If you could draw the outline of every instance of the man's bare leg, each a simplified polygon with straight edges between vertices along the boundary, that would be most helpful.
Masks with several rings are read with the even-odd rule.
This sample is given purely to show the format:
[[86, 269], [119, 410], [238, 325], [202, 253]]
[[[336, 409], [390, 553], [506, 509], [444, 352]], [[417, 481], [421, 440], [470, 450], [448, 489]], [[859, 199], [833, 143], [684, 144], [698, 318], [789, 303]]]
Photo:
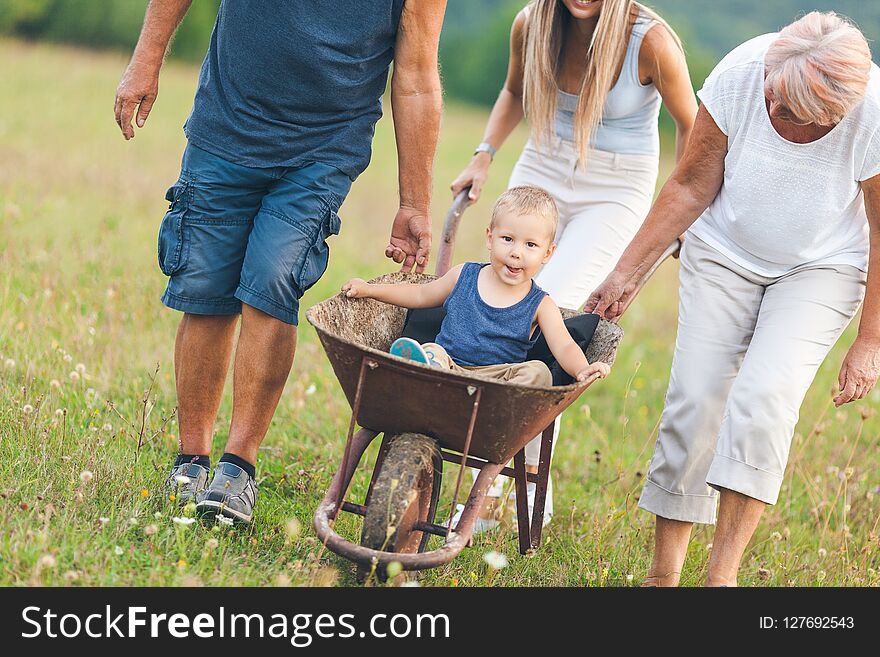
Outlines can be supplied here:
[[720, 495], [719, 514], [709, 564], [706, 586], [736, 586], [738, 572], [744, 551], [752, 537], [766, 505], [764, 502], [729, 489], [722, 489]]
[[176, 338], [174, 358], [176, 386], [178, 401], [178, 418], [181, 453], [193, 455], [211, 455], [213, 429], [222, 395], [231, 355], [235, 329], [238, 319], [238, 315], [218, 316], [205, 316], [185, 313], [179, 325]]
[[686, 555], [693, 523], [674, 520], [656, 516], [655, 533], [655, 548], [652, 564], [648, 574], [642, 586], [674, 587], [678, 585]]
[[251, 464], [255, 464], [258, 449], [265, 436], [291, 369], [296, 345], [296, 326], [285, 323], [247, 304], [242, 304], [242, 324], [235, 356], [233, 380], [233, 411], [229, 436], [225, 451], [241, 458]]

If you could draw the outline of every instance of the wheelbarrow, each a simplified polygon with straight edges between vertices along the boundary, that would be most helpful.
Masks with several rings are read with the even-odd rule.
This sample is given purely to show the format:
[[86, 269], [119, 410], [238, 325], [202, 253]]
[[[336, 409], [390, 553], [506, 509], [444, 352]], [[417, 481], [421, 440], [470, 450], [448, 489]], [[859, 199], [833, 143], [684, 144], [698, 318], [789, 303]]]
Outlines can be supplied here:
[[[596, 380], [551, 387], [533, 387], [485, 378], [477, 374], [441, 370], [390, 355], [387, 349], [403, 330], [407, 310], [371, 299], [349, 299], [341, 293], [310, 308], [305, 316], [315, 329], [352, 410], [342, 462], [314, 516], [314, 529], [326, 548], [358, 564], [358, 576], [362, 581], [373, 569], [384, 580], [388, 563], [397, 562], [406, 571], [428, 569], [450, 562], [471, 542], [475, 524], [490, 485], [499, 474], [514, 478], [519, 549], [523, 555], [540, 547], [555, 420]], [[445, 461], [459, 465], [450, 509], [455, 509], [460, 495], [465, 465], [479, 469], [456, 527], [450, 518], [443, 526], [435, 522]], [[613, 363], [623, 332], [618, 325], [601, 319], [586, 352], [587, 360]], [[437, 259], [436, 278], [450, 268], [456, 230], [468, 201], [466, 189], [457, 196], [447, 216]], [[381, 434], [382, 438], [363, 505], [345, 499], [352, 477], [370, 443]], [[340, 510], [364, 517], [360, 545], [344, 539], [333, 526]], [[372, 279], [378, 283], [426, 283], [436, 276], [397, 272]], [[537, 473], [527, 472], [524, 447], [538, 434], [542, 435]], [[676, 240], [640, 282], [640, 286], [680, 244]], [[526, 493], [529, 481], [536, 484], [533, 512], [530, 518]], [[437, 549], [426, 550], [432, 534], [444, 539]], [[561, 309], [565, 319], [579, 313], [573, 310]]]

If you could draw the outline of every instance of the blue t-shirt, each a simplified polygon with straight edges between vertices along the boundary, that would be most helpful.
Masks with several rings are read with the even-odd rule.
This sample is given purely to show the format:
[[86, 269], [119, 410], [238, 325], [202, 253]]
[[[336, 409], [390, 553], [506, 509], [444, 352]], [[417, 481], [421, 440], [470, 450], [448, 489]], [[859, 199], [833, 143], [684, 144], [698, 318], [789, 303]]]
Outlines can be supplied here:
[[316, 161], [339, 168], [353, 180], [369, 165], [375, 123], [382, 115], [381, 97], [385, 90], [404, 0], [307, 0], [222, 0], [200, 76], [193, 108], [184, 128], [190, 143], [233, 162], [250, 167], [299, 167]]
[[538, 307], [547, 293], [533, 281], [530, 291], [522, 300], [511, 306], [498, 308], [488, 305], [480, 296], [477, 283], [479, 274], [485, 264], [468, 262], [463, 267], [455, 287], [444, 303], [447, 312], [436, 340], [457, 364], [465, 366], [476, 366], [524, 362], [530, 348], [534, 345], [536, 337], [532, 337], [532, 326]]

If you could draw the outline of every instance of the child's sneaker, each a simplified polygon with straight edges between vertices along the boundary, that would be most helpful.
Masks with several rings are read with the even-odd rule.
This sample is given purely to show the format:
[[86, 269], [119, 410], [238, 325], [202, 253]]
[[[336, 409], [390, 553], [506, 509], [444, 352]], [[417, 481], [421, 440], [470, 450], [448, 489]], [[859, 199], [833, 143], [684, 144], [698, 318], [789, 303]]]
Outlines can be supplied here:
[[429, 359], [425, 351], [419, 343], [411, 338], [402, 337], [394, 341], [389, 350], [390, 354], [404, 359], [411, 360], [415, 362], [427, 365], [429, 364]]
[[[478, 517], [475, 521], [473, 533], [474, 536], [497, 529], [501, 524], [499, 520], [491, 518], [486, 518]], [[455, 532], [464, 510], [464, 505], [460, 504], [457, 504], [455, 513], [452, 518], [451, 528]]]

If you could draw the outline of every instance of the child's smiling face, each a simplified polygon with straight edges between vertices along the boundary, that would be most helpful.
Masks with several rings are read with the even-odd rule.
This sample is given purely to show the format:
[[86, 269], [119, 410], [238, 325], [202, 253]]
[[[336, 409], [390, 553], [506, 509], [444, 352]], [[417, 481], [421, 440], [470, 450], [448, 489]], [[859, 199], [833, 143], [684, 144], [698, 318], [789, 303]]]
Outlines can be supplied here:
[[555, 248], [552, 223], [540, 215], [529, 213], [524, 214], [504, 213], [497, 217], [492, 225], [488, 228], [486, 236], [490, 259], [490, 265], [502, 282], [509, 285], [519, 285], [531, 280], [549, 259]]

